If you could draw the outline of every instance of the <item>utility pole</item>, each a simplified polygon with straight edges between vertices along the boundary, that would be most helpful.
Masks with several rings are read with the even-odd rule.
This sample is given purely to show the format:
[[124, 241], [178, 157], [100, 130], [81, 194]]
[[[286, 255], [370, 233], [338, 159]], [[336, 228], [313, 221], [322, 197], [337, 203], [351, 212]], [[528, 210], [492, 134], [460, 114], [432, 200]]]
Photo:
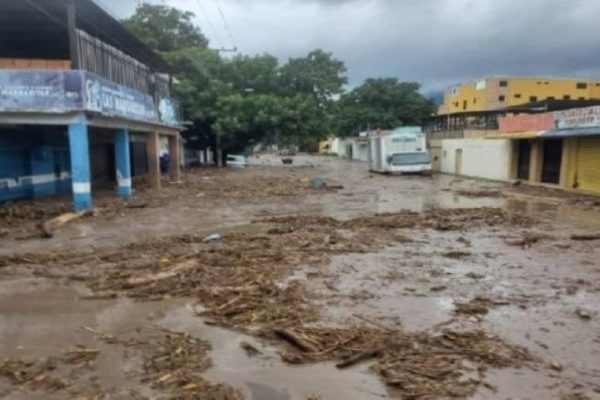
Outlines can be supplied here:
[[216, 137], [216, 146], [217, 166], [219, 168], [223, 168], [223, 158], [222, 143], [221, 132], [217, 130]]

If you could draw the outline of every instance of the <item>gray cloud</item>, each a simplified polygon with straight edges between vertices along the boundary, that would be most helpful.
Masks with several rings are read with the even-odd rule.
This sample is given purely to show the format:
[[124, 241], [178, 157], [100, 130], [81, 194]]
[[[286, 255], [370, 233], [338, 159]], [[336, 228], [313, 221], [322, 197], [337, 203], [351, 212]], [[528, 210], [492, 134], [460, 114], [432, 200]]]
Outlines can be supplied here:
[[[600, 42], [596, 39], [600, 33], [597, 17], [600, 13], [600, 1], [592, 0], [360, 0], [201, 0], [202, 10], [196, 0], [166, 0], [166, 3], [195, 12], [198, 16], [197, 21], [215, 46], [230, 46], [216, 7], [219, 1], [227, 17], [237, 43], [242, 53], [270, 52], [284, 61], [290, 57], [300, 56], [315, 48], [322, 48], [332, 52], [347, 63], [352, 86], [369, 77], [393, 76], [403, 80], [415, 80], [423, 83], [426, 89], [439, 89], [451, 84], [488, 75], [546, 75], [599, 77]], [[121, 16], [130, 13], [134, 6], [134, 0], [97, 0]]]

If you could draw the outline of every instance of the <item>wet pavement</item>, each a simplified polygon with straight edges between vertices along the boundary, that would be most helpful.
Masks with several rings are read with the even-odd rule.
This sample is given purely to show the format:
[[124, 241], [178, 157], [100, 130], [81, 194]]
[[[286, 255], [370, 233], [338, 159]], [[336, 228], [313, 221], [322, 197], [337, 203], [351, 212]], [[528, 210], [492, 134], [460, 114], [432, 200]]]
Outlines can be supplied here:
[[[201, 183], [185, 196], [173, 197], [166, 206], [125, 213], [111, 220], [87, 219], [63, 227], [53, 239], [1, 240], [0, 255], [33, 253], [88, 252], [172, 234], [197, 234], [264, 231], [266, 227], [251, 223], [264, 216], [315, 214], [342, 220], [403, 210], [419, 212], [434, 208], [465, 208], [496, 207], [520, 212], [537, 219], [532, 228], [495, 226], [485, 229], [446, 232], [430, 229], [400, 229], [395, 233], [409, 238], [366, 253], [334, 255], [327, 267], [303, 265], [285, 280], [303, 282], [326, 322], [339, 327], [366, 319], [388, 328], [416, 332], [433, 332], [447, 328], [462, 330], [480, 329], [497, 335], [510, 344], [524, 346], [538, 359], [537, 363], [519, 368], [487, 371], [483, 385], [471, 399], [600, 399], [600, 241], [570, 241], [572, 233], [600, 233], [600, 208], [576, 196], [516, 187], [506, 184], [444, 176], [385, 176], [368, 173], [364, 164], [328, 158], [298, 156], [294, 168], [261, 166], [235, 172], [239, 177], [250, 176], [268, 180], [281, 175], [293, 176], [298, 185], [306, 185], [306, 179], [317, 175], [344, 189], [329, 193], [284, 197], [203, 199]], [[32, 277], [12, 268], [0, 271], [0, 358], [42, 358], [58, 355], [75, 344], [97, 347], [101, 354], [93, 371], [94, 382], [116, 398], [127, 398], [127, 390], [133, 389], [150, 399], [157, 393], [135, 379], [139, 356], [98, 342], [82, 326], [119, 336], [151, 324], [190, 335], [210, 342], [212, 367], [203, 374], [206, 379], [227, 384], [240, 390], [248, 400], [301, 400], [317, 394], [322, 399], [366, 399], [397, 398], [364, 363], [343, 371], [329, 363], [295, 366], [282, 362], [276, 347], [247, 333], [207, 325], [196, 315], [194, 298], [167, 299], [162, 301], [136, 301], [125, 298], [88, 301], [81, 298], [90, 291], [78, 282]], [[483, 314], [457, 315], [456, 303], [469, 301], [480, 296], [497, 303]], [[12, 387], [0, 379], [0, 395], [12, 399], [54, 397]], [[241, 344], [249, 343], [262, 354], [250, 357]], [[535, 242], [519, 242], [525, 237], [536, 237]], [[591, 318], [582, 318], [577, 312], [583, 309]]]

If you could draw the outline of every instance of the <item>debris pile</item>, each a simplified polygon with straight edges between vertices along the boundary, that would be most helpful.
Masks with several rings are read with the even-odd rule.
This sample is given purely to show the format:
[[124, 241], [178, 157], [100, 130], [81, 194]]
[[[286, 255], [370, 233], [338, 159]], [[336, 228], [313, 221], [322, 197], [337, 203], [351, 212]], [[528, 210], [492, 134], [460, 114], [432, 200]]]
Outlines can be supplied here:
[[53, 392], [65, 388], [66, 384], [61, 380], [51, 375], [52, 371], [56, 368], [54, 360], [48, 360], [44, 362], [36, 362], [10, 359], [6, 359], [0, 362], [0, 376], [9, 379], [13, 385], [17, 385], [24, 389], [35, 390], [43, 390]]
[[169, 393], [169, 399], [186, 400], [242, 400], [243, 396], [236, 390], [223, 384], [215, 384], [207, 381], [202, 377], [202, 373], [211, 366], [208, 354], [210, 347], [206, 342], [193, 338], [183, 333], [169, 332], [162, 340], [142, 345], [148, 352], [143, 366], [145, 373], [144, 381], [149, 382], [156, 389]]
[[282, 340], [287, 343], [286, 349], [282, 354], [282, 358], [289, 363], [300, 364], [328, 361], [336, 361], [337, 368], [346, 368], [365, 361], [375, 361], [371, 368], [381, 375], [387, 384], [397, 389], [402, 398], [441, 397], [467, 397], [473, 394], [482, 382], [486, 370], [492, 368], [517, 367], [532, 359], [528, 352], [523, 348], [507, 345], [496, 337], [487, 335], [481, 331], [463, 332], [446, 331], [434, 337], [424, 333], [408, 334], [400, 332], [358, 326], [349, 328], [301, 327], [287, 330], [275, 329], [261, 331], [263, 336], [271, 340]]
[[[374, 368], [388, 384], [394, 386], [406, 397], [466, 396], [476, 389], [486, 368], [517, 366], [530, 358], [526, 352], [478, 332], [446, 332], [441, 336], [364, 326], [336, 327], [319, 326], [319, 310], [312, 302], [303, 280], [292, 277], [301, 264], [324, 269], [332, 255], [368, 252], [402, 237], [393, 235], [394, 230], [416, 228], [451, 229], [478, 228], [503, 224], [528, 225], [530, 220], [494, 208], [449, 210], [431, 209], [421, 214], [406, 211], [368, 216], [344, 221], [313, 215], [268, 217], [254, 222], [268, 227], [264, 232], [223, 234], [220, 242], [205, 243], [201, 235], [176, 235], [83, 254], [62, 254], [58, 256], [31, 255], [3, 260], [0, 263], [32, 263], [34, 271], [47, 274], [49, 270], [58, 277], [67, 277], [77, 272], [87, 283], [93, 294], [102, 297], [123, 295], [144, 300], [159, 300], [167, 297], [182, 296], [196, 298], [201, 306], [198, 310], [210, 323], [246, 331], [287, 348], [281, 355], [285, 361], [297, 364], [334, 360], [341, 369], [363, 361], [372, 361]], [[221, 385], [211, 385], [199, 376], [208, 365], [207, 344], [184, 335], [169, 333], [164, 340], [135, 344], [148, 355], [144, 364], [146, 379], [154, 388], [172, 393], [172, 399], [237, 399], [238, 393]], [[467, 361], [476, 364], [478, 378], [465, 380], [461, 367]], [[72, 357], [93, 357], [93, 349], [82, 349]]]

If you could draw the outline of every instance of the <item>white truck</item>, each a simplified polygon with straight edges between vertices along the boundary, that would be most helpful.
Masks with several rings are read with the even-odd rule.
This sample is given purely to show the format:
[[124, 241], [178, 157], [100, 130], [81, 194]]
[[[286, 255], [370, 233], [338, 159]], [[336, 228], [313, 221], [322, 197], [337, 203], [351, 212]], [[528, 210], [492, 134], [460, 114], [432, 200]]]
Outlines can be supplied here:
[[432, 167], [425, 134], [421, 132], [420, 127], [404, 127], [391, 131], [383, 131], [369, 137], [369, 169], [374, 172], [387, 173], [431, 173]]

